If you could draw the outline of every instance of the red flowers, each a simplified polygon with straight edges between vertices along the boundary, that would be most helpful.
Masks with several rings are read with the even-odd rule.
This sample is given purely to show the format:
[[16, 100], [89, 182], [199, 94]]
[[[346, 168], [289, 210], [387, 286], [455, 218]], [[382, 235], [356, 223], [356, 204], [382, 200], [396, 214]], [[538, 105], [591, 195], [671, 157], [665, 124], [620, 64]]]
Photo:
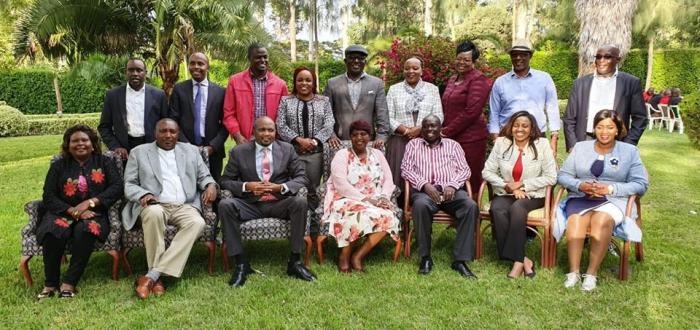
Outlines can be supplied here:
[[89, 221], [87, 225], [88, 229], [88, 231], [92, 234], [96, 236], [100, 236], [101, 230], [101, 225], [94, 221]]
[[104, 182], [105, 175], [104, 174], [101, 169], [97, 168], [99, 169], [93, 169], [90, 177], [92, 181], [96, 184], [100, 184]]
[[63, 187], [64, 194], [68, 197], [71, 197], [75, 195], [77, 188], [77, 181], [75, 181], [69, 178], [66, 182]]
[[62, 228], [68, 228], [70, 225], [68, 221], [66, 219], [62, 218], [56, 218], [53, 223]]
[[335, 237], [339, 237], [342, 232], [343, 228], [343, 225], [340, 223], [335, 223], [334, 226], [333, 231], [334, 229], [334, 235]]

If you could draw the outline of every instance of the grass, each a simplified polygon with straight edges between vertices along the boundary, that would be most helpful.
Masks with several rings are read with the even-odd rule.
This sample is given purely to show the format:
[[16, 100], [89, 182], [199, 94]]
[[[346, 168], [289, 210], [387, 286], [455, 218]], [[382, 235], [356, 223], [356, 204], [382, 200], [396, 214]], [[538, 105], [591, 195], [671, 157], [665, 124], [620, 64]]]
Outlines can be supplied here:
[[[652, 185], [643, 202], [646, 259], [642, 264], [632, 260], [631, 281], [619, 282], [611, 269], [616, 267], [618, 258], [607, 256], [601, 271], [598, 290], [585, 294], [578, 290], [565, 290], [562, 285], [567, 263], [565, 245], [558, 246], [558, 266], [550, 270], [539, 269], [536, 280], [505, 280], [509, 265], [496, 260], [494, 242], [486, 239], [484, 259], [474, 262], [472, 268], [480, 278], [476, 281], [463, 280], [449, 269], [449, 253], [455, 234], [435, 225], [433, 248], [436, 267], [431, 275], [422, 278], [416, 274], [417, 256], [394, 263], [389, 260], [393, 245], [386, 240], [367, 259], [367, 274], [341, 275], [332, 264], [336, 252], [328, 245], [328, 262], [323, 265], [311, 263], [320, 280], [312, 284], [290, 279], [283, 272], [288, 251], [286, 241], [249, 242], [245, 245], [253, 264], [266, 275], [253, 275], [243, 289], [231, 289], [225, 285], [230, 275], [222, 273], [219, 259], [216, 274], [210, 277], [205, 271], [206, 249], [200, 244], [195, 245], [182, 280], [169, 282], [168, 294], [140, 302], [132, 294], [133, 278], [123, 278], [116, 283], [109, 279], [110, 257], [102, 252], [94, 254], [79, 286], [79, 297], [69, 301], [55, 299], [39, 302], [33, 300], [43, 281], [41, 257], [34, 258], [30, 265], [37, 284], [31, 288], [26, 287], [17, 269], [20, 247], [20, 230], [27, 221], [21, 207], [26, 202], [40, 197], [49, 158], [58, 148], [60, 136], [49, 136], [0, 139], [0, 311], [0, 327], [5, 328], [224, 328], [464, 328], [471, 327], [502, 328], [696, 328], [700, 318], [699, 272], [695, 269], [700, 253], [700, 219], [690, 211], [700, 211], [700, 176], [696, 175], [700, 164], [700, 151], [691, 148], [685, 136], [656, 131], [646, 131], [641, 142], [642, 157], [650, 173]], [[143, 250], [136, 250], [129, 257], [138, 274], [146, 269]], [[528, 255], [538, 257], [539, 243], [528, 245]]]

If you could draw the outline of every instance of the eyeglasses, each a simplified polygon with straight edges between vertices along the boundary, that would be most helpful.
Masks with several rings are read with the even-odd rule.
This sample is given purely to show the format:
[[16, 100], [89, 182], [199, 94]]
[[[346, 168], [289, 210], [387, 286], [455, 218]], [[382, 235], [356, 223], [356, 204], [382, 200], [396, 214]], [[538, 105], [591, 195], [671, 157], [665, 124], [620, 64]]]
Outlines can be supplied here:
[[356, 62], [363, 63], [367, 60], [366, 59], [365, 57], [356, 57], [352, 56], [354, 57], [348, 57], [347, 60], [349, 62]]
[[597, 60], [606, 59], [606, 60], [615, 59], [618, 57], [612, 55], [608, 55], [610, 54], [600, 55], [598, 54], [593, 57]]

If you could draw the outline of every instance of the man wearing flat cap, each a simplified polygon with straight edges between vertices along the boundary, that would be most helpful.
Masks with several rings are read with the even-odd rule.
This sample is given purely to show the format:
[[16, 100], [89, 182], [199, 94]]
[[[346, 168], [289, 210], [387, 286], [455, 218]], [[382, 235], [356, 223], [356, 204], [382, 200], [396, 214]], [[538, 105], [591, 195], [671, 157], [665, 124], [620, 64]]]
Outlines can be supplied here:
[[364, 70], [368, 53], [364, 47], [359, 45], [352, 45], [345, 49], [345, 55], [346, 73], [339, 75], [328, 80], [324, 93], [329, 98], [335, 119], [334, 135], [329, 140], [329, 145], [334, 149], [339, 149], [341, 140], [350, 140], [350, 124], [358, 120], [364, 120], [372, 124], [372, 137], [375, 149], [383, 146], [389, 135], [389, 121], [388, 108], [384, 88], [384, 83], [381, 79], [368, 74]]
[[495, 139], [503, 126], [507, 123], [513, 113], [524, 110], [529, 112], [534, 116], [543, 135], [548, 129], [551, 136], [551, 146], [555, 154], [559, 129], [561, 125], [556, 90], [553, 80], [548, 73], [530, 68], [530, 60], [534, 52], [529, 41], [524, 39], [514, 40], [512, 47], [507, 51], [510, 54], [513, 70], [495, 80], [492, 90], [489, 103], [490, 109], [490, 117], [488, 127], [491, 137]]

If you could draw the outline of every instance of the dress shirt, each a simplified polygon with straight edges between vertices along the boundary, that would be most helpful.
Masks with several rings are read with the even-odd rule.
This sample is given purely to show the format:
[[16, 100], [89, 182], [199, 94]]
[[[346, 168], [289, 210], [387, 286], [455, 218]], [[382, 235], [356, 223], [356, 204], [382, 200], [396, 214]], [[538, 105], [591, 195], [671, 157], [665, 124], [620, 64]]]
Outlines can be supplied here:
[[[414, 89], [404, 81], [391, 86], [387, 94], [387, 102], [389, 113], [391, 133], [393, 133], [401, 124], [408, 127], [419, 126], [424, 118], [430, 115], [435, 115], [443, 122], [443, 112], [438, 87], [430, 83], [420, 80]], [[414, 122], [412, 114], [408, 108], [407, 104], [412, 104], [414, 96], [407, 91], [407, 88], [413, 89], [415, 93], [421, 93], [421, 99], [416, 121]]]
[[[199, 126], [200, 133], [200, 137], [205, 138], [206, 108], [208, 97], [208, 91], [209, 83], [207, 78], [205, 78], [200, 82], [198, 82], [193, 79], [193, 102], [195, 101], [196, 97], [198, 91], [201, 93], [200, 114], [200, 128]], [[197, 86], [198, 83], [201, 86]], [[201, 92], [199, 90], [201, 87]]]
[[[272, 150], [273, 144], [271, 144], [265, 147], [255, 142], [255, 153], [256, 171], [258, 176], [261, 181], [263, 180], [262, 165], [263, 158], [264, 156], [263, 149], [268, 149], [269, 157], [270, 169], [272, 173], [274, 168], [273, 163], [274, 159]], [[282, 194], [287, 193], [288, 189], [286, 184], [281, 184], [282, 188], [280, 192]], [[242, 190], [243, 192], [247, 192], [246, 187], [246, 183], [243, 183]]]
[[450, 186], [456, 189], [462, 188], [471, 175], [470, 169], [466, 161], [465, 155], [459, 143], [449, 138], [443, 138], [438, 142], [436, 146], [432, 147], [424, 139], [419, 137], [408, 142], [401, 167], [402, 177], [411, 183], [412, 187], [420, 191], [426, 183], [430, 183], [437, 186], [445, 187]]
[[351, 101], [353, 108], [353, 110], [357, 108], [359, 102], [362, 86], [362, 79], [366, 77], [366, 73], [364, 71], [357, 80], [353, 80], [346, 74], [347, 81], [348, 85], [348, 91]]
[[176, 162], [174, 149], [166, 150], [158, 148], [158, 154], [160, 166], [160, 170], [163, 181], [161, 193], [158, 200], [163, 203], [174, 204], [185, 204], [186, 198], [180, 177], [178, 173], [178, 166]]
[[266, 108], [265, 99], [266, 95], [267, 73], [264, 77], [260, 78], [255, 77], [251, 71], [251, 78], [253, 86], [254, 108], [254, 118], [256, 119], [263, 116], [266, 116]]
[[126, 106], [127, 122], [128, 126], [127, 130], [130, 137], [141, 137], [145, 135], [145, 93], [146, 89], [144, 84], [141, 89], [137, 91], [131, 88], [130, 84], [126, 84]]
[[597, 74], [597, 71], [594, 71], [590, 92], [588, 108], [587, 125], [586, 132], [593, 132], [594, 130], [593, 123], [596, 113], [601, 110], [614, 110], [614, 103], [618, 71], [616, 69], [614, 74], [610, 77], [604, 77]]
[[555, 85], [551, 77], [548, 73], [530, 68], [525, 77], [520, 77], [512, 71], [500, 77], [495, 81], [490, 98], [490, 118], [488, 127], [490, 133], [499, 133], [501, 129], [515, 112], [525, 110], [532, 114], [535, 118], [541, 131], [545, 133], [548, 126], [550, 132], [558, 132], [561, 126]]

